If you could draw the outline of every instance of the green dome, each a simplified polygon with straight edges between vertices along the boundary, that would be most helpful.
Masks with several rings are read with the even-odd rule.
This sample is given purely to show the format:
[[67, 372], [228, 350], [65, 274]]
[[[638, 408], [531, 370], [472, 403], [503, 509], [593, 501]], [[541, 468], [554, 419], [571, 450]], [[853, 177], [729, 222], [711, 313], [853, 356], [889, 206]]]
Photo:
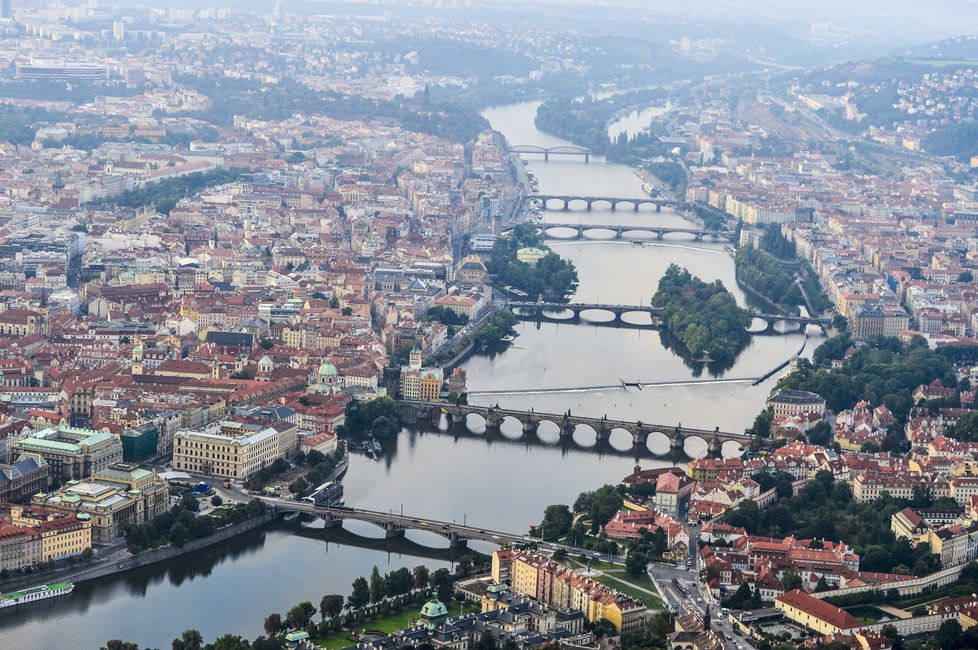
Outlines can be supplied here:
[[434, 596], [432, 599], [425, 603], [421, 609], [421, 617], [428, 619], [434, 619], [442, 617], [447, 617], [448, 613], [447, 607], [436, 598]]
[[318, 373], [320, 377], [335, 377], [338, 375], [338, 371], [335, 365], [327, 361], [322, 364], [319, 369]]

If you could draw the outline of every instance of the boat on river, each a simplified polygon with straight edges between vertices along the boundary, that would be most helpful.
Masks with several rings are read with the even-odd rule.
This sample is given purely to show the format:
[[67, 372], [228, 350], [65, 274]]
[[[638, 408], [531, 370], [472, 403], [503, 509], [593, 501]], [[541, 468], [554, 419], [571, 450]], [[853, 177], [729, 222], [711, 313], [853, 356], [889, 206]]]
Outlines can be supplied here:
[[7, 608], [53, 598], [69, 594], [74, 590], [74, 584], [70, 582], [57, 582], [0, 595], [0, 608]]

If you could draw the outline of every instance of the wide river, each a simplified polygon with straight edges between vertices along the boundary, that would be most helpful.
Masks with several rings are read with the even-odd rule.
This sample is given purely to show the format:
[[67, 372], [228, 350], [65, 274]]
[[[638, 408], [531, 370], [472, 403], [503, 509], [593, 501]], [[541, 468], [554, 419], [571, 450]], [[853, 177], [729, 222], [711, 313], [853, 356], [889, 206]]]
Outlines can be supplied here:
[[[70, 598], [0, 613], [0, 648], [93, 650], [115, 637], [144, 646], [164, 648], [186, 628], [197, 628], [208, 641], [228, 631], [254, 639], [268, 613], [283, 612], [302, 599], [316, 603], [326, 593], [348, 594], [354, 577], [368, 574], [376, 564], [383, 571], [424, 563], [436, 569], [448, 562], [324, 541], [313, 534], [299, 535], [290, 527], [277, 526], [248, 535], [218, 548], [160, 566], [78, 585]], [[749, 426], [773, 385], [774, 379], [752, 388], [751, 381], [798, 352], [804, 341], [804, 334], [755, 337], [729, 370], [692, 369], [651, 331], [580, 325], [524, 322], [513, 347], [492, 357], [474, 356], [464, 363], [473, 402], [586, 414], [735, 431]], [[560, 441], [555, 427], [541, 426], [539, 438], [548, 444], [520, 442], [518, 429], [506, 422], [502, 433], [487, 437], [476, 432], [458, 436], [404, 429], [396, 439], [387, 441], [380, 461], [354, 456], [345, 481], [347, 504], [466, 521], [501, 530], [525, 531], [550, 503], [571, 503], [579, 492], [622, 479], [638, 461], [645, 467], [670, 464], [644, 449], [632, 450], [630, 438], [619, 431], [607, 445], [595, 448], [593, 431], [579, 430], [571, 440]], [[744, 296], [734, 283], [734, 263], [721, 244], [689, 242], [679, 236], [638, 246], [627, 242], [555, 242], [552, 247], [577, 265], [580, 281], [576, 299], [646, 305], [667, 265], [677, 263], [708, 281], [719, 279], [744, 303]], [[555, 156], [549, 162], [530, 160], [528, 168], [537, 175], [543, 193], [642, 196], [641, 182], [627, 166]], [[538, 131], [533, 125], [536, 103], [527, 103], [486, 110], [485, 117], [514, 144], [558, 145], [566, 142]], [[671, 211], [596, 210], [544, 213], [549, 222], [689, 224]], [[410, 532], [409, 540], [442, 549], [448, 542], [430, 532]], [[368, 525], [347, 524], [349, 531], [378, 538], [383, 532]], [[669, 449], [667, 440], [653, 437], [648, 446], [658, 454]], [[642, 390], [618, 388], [619, 378], [646, 383]], [[813, 332], [805, 353], [818, 344], [818, 334]]]

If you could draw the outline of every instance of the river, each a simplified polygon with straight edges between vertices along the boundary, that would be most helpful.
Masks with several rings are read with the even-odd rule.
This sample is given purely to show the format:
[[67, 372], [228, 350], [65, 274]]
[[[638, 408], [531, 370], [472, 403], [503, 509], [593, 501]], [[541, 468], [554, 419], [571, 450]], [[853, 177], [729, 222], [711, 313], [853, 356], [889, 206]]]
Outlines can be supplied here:
[[[163, 649], [186, 628], [198, 628], [208, 641], [227, 631], [254, 639], [268, 613], [283, 612], [302, 599], [317, 602], [326, 593], [348, 594], [352, 580], [378, 566], [383, 572], [424, 563], [435, 569], [447, 562], [327, 542], [279, 526], [242, 537], [227, 545], [170, 563], [79, 585], [69, 598], [0, 613], [0, 647], [30, 649], [95, 649], [114, 637]], [[797, 352], [805, 335], [755, 337], [730, 369], [691, 368], [664, 345], [657, 331], [564, 324], [522, 322], [513, 347], [492, 357], [474, 356], [464, 362], [473, 401], [555, 412], [567, 411], [726, 430], [743, 430], [761, 408], [774, 380], [752, 387], [750, 381]], [[579, 492], [622, 479], [639, 459], [644, 467], [668, 465], [645, 450], [631, 450], [629, 438], [617, 432], [606, 447], [594, 447], [594, 433], [581, 428], [571, 440], [560, 441], [555, 428], [541, 425], [539, 439], [553, 444], [529, 444], [518, 440], [519, 432], [507, 421], [501, 433], [454, 435], [406, 430], [386, 442], [380, 461], [355, 456], [344, 481], [348, 504], [460, 520], [502, 530], [525, 531], [549, 503], [571, 503]], [[707, 280], [719, 279], [745, 304], [746, 298], [735, 285], [733, 261], [721, 245], [668, 239], [639, 246], [620, 242], [557, 242], [553, 248], [576, 263], [580, 278], [576, 299], [646, 304], [665, 268], [674, 261]], [[547, 164], [541, 159], [528, 163], [545, 193], [642, 196], [641, 183], [629, 168], [592, 159], [554, 157]], [[514, 144], [558, 145], [567, 143], [534, 129], [535, 103], [488, 109], [484, 116]], [[688, 224], [672, 211], [596, 210], [545, 213], [546, 221], [561, 222]], [[410, 540], [442, 549], [448, 543], [431, 532], [408, 532]], [[624, 390], [614, 387], [620, 378], [664, 385]], [[350, 531], [377, 538], [383, 533], [367, 524], [346, 524]], [[664, 438], [651, 437], [649, 446], [660, 454], [668, 449]], [[819, 342], [814, 331], [807, 352]], [[511, 392], [542, 389], [546, 392], [530, 394]]]

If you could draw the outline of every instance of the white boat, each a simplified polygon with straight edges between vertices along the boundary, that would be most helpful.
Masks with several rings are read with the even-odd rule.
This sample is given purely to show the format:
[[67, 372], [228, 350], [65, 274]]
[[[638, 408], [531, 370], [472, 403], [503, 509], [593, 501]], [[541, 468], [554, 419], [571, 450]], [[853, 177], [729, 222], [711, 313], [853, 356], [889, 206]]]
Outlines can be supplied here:
[[6, 594], [0, 595], [0, 608], [11, 607], [70, 594], [74, 588], [74, 584], [69, 582], [59, 582], [26, 589]]

